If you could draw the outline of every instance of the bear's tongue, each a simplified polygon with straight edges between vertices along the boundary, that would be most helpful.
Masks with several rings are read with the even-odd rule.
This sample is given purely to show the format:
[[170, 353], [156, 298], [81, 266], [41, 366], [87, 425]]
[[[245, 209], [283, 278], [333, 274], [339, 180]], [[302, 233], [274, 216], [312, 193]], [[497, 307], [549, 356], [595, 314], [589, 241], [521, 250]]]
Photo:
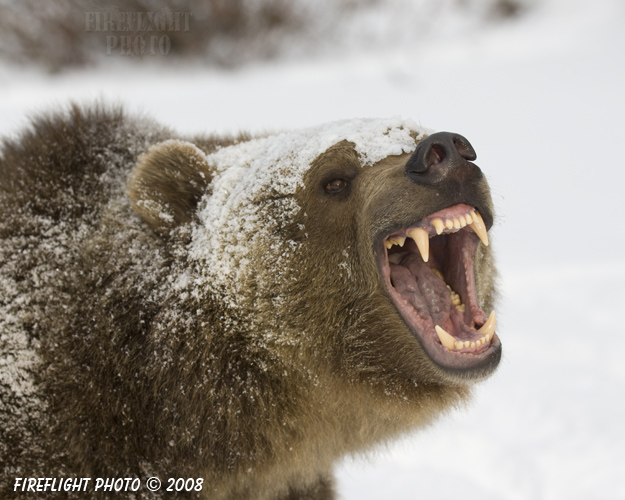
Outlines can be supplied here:
[[463, 310], [465, 306], [461, 304], [459, 296], [444, 282], [441, 274], [429, 267], [418, 254], [411, 253], [406, 255], [398, 262], [389, 262], [391, 283], [394, 288], [401, 296], [414, 310], [427, 329], [434, 330], [436, 324], [458, 339], [463, 340], [474, 340], [477, 332], [465, 323]]

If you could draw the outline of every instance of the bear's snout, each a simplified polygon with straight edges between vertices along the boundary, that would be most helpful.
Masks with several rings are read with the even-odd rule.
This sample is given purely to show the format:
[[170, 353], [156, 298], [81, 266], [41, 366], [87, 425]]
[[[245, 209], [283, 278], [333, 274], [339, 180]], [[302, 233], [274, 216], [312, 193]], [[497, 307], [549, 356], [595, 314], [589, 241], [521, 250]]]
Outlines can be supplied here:
[[417, 147], [405, 165], [405, 173], [408, 178], [418, 184], [432, 185], [451, 180], [459, 180], [467, 175], [474, 175], [481, 176], [480, 168], [471, 162], [477, 158], [476, 152], [468, 140], [459, 134], [447, 132], [440, 132], [431, 135], [419, 143]]

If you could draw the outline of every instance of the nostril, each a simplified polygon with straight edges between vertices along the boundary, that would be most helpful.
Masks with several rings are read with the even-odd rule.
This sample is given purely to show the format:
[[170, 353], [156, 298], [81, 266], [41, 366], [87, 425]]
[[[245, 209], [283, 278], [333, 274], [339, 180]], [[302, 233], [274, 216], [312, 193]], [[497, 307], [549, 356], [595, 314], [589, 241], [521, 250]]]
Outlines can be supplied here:
[[406, 171], [409, 172], [421, 174], [428, 172], [431, 167], [438, 165], [444, 162], [448, 155], [447, 150], [444, 145], [435, 143], [433, 144], [421, 143], [406, 164]]
[[458, 152], [463, 158], [467, 160], [472, 161], [476, 160], [477, 156], [475, 151], [469, 142], [463, 137], [459, 135], [454, 135], [453, 139], [453, 143], [455, 147]]
[[434, 144], [430, 149], [427, 155], [427, 162], [428, 166], [435, 165], [443, 162], [447, 156], [445, 148], [439, 144]]

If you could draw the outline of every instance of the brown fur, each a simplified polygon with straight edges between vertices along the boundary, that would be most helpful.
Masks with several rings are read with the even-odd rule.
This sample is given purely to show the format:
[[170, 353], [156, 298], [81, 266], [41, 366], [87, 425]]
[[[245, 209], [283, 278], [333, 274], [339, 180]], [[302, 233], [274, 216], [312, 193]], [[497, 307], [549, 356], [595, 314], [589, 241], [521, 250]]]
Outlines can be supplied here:
[[[195, 477], [205, 478], [201, 499], [296, 499], [325, 500], [333, 498], [331, 472], [334, 463], [345, 454], [363, 451], [432, 421], [435, 417], [467, 400], [471, 381], [439, 369], [427, 357], [382, 290], [372, 249], [373, 238], [393, 220], [411, 221], [433, 212], [436, 194], [406, 183], [401, 174], [408, 155], [389, 157], [363, 170], [352, 144], [341, 141], [315, 160], [295, 198], [302, 208], [295, 220], [277, 229], [282, 240], [301, 243], [302, 251], [292, 256], [269, 297], [261, 286], [266, 263], [280, 258], [270, 247], [259, 247], [249, 253], [258, 274], [246, 280], [240, 308], [233, 308], [214, 291], [198, 296], [187, 282], [173, 282], [187, 270], [201, 273], [186, 251], [202, 196], [211, 190], [212, 168], [196, 146], [207, 152], [248, 139], [196, 139], [191, 143], [166, 141], [176, 135], [151, 123], [129, 119], [119, 110], [73, 108], [68, 114], [41, 118], [17, 139], [5, 141], [0, 162], [2, 279], [7, 283], [3, 303], [7, 328], [25, 333], [25, 346], [0, 342], [4, 356], [17, 356], [18, 349], [35, 351], [41, 360], [20, 372], [21, 377], [33, 376], [33, 390], [17, 390], [0, 383], [0, 497], [29, 498], [11, 490], [15, 477]], [[482, 307], [492, 307], [494, 270], [489, 249], [481, 250], [476, 264]], [[321, 191], [324, 181], [346, 177], [352, 181], [346, 193], [329, 198]], [[486, 183], [475, 188], [489, 201]], [[139, 497], [153, 498], [142, 486]]]
[[133, 203], [133, 209], [154, 229], [162, 235], [167, 235], [172, 229], [191, 222], [195, 207], [201, 198], [206, 192], [212, 176], [201, 151], [191, 144], [174, 141], [170, 141], [153, 146], [147, 153], [139, 158], [129, 184], [130, 188], [129, 196]]

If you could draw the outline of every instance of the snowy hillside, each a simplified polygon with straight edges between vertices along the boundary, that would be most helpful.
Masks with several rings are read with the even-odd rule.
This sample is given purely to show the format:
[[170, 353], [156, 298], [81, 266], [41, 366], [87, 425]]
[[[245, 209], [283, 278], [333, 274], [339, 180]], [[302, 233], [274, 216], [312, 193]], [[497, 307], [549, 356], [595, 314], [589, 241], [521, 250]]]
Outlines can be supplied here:
[[[478, 163], [489, 178], [498, 214], [491, 236], [500, 264], [502, 297], [498, 311], [498, 333], [504, 346], [504, 360], [493, 378], [479, 387], [472, 406], [442, 419], [431, 428], [382, 450], [372, 458], [348, 460], [337, 470], [338, 488], [343, 500], [408, 499], [520, 500], [525, 499], [625, 499], [625, 432], [625, 331], [619, 310], [625, 298], [620, 280], [625, 278], [625, 240], [618, 221], [625, 208], [625, 162], [622, 151], [625, 109], [625, 3], [620, 0], [539, 0], [527, 14], [498, 24], [441, 15], [424, 31], [411, 33], [407, 21], [421, 2], [388, 2], [396, 9], [360, 19], [360, 23], [377, 23], [373, 45], [361, 39], [356, 21], [350, 25], [340, 53], [325, 49], [308, 59], [294, 55], [233, 70], [214, 69], [166, 60], [139, 66], [116, 56], [96, 68], [50, 76], [38, 70], [0, 66], [0, 134], [16, 133], [30, 114], [64, 104], [68, 99], [89, 100], [97, 97], [121, 102], [183, 132], [261, 130], [307, 126], [340, 118], [404, 116], [432, 129], [455, 131], [467, 137], [477, 149]], [[395, 32], [380, 20], [403, 20]], [[413, 11], [397, 13], [397, 4]]]

